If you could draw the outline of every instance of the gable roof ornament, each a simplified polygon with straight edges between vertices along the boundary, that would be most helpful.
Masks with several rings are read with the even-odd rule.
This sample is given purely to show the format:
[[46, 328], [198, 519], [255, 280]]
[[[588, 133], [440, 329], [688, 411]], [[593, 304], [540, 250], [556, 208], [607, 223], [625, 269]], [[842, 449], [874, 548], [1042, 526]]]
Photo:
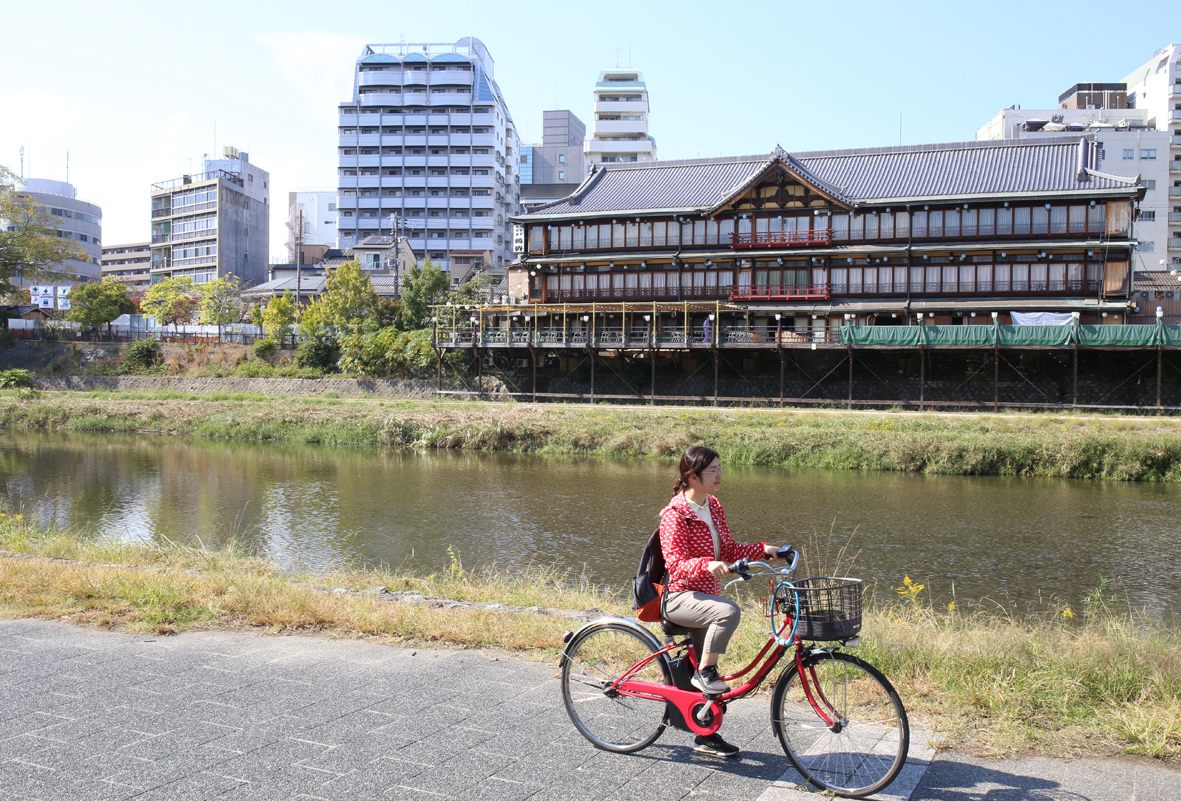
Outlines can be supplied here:
[[781, 171], [780, 182], [784, 174], [807, 187], [833, 204], [851, 210], [854, 206], [854, 200], [842, 189], [820, 178], [799, 161], [777, 144], [768, 159], [743, 180], [722, 195], [721, 199], [708, 211], [711, 216], [734, 204], [762, 179], [773, 171]]

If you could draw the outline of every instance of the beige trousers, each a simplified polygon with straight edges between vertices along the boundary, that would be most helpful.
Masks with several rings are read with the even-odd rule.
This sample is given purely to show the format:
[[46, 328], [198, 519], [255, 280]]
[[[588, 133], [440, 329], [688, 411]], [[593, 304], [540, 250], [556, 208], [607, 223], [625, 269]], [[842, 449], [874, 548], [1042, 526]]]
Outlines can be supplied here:
[[729, 641], [739, 625], [741, 612], [737, 603], [727, 597], [696, 591], [680, 591], [667, 594], [664, 603], [664, 617], [671, 622], [691, 630], [691, 638], [700, 659], [707, 654], [725, 654]]

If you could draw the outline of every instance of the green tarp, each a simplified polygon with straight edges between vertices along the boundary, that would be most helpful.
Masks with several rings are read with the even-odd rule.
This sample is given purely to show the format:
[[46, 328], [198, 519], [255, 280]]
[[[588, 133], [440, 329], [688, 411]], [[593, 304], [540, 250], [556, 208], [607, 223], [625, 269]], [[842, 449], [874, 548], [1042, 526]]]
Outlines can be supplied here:
[[923, 344], [922, 336], [922, 328], [918, 326], [844, 326], [841, 330], [841, 342], [848, 344], [857, 345], [902, 346], [915, 346]]
[[1000, 346], [1063, 346], [1072, 344], [1073, 325], [1029, 325], [1027, 326], [997, 326]]
[[1181, 347], [1181, 326], [1150, 324], [1146, 325], [1046, 325], [1023, 326], [979, 325], [948, 326], [930, 325], [902, 326], [845, 326], [841, 328], [842, 343], [855, 346], [905, 347], [922, 345], [934, 347], [977, 347], [998, 345], [1002, 347], [1059, 347], [1077, 344], [1081, 347], [1154, 347], [1162, 344], [1167, 347]]
[[1148, 325], [1090, 325], [1078, 326], [1077, 341], [1080, 346], [1118, 346], [1137, 347], [1154, 346], [1161, 344], [1160, 335], [1160, 326], [1150, 324]]

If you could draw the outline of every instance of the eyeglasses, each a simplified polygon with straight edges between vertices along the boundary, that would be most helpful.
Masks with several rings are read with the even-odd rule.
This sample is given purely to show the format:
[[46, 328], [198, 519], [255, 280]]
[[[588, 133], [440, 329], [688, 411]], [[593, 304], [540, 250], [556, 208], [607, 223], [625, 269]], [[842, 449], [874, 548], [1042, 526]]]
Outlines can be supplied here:
[[722, 469], [719, 465], [719, 467], [706, 469], [702, 470], [702, 475], [713, 475], [720, 476], [722, 473]]

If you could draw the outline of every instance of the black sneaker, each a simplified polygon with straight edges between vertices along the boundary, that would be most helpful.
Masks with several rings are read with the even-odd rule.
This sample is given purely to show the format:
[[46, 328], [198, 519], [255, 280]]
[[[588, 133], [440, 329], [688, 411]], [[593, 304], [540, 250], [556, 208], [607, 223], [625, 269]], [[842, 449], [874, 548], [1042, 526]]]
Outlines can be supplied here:
[[721, 694], [727, 692], [730, 688], [720, 677], [715, 666], [711, 666], [702, 669], [694, 674], [691, 680], [692, 685], [705, 694]]
[[695, 742], [694, 751], [701, 754], [725, 759], [732, 758], [739, 754], [740, 749], [724, 740], [718, 733], [707, 736], [695, 736]]

